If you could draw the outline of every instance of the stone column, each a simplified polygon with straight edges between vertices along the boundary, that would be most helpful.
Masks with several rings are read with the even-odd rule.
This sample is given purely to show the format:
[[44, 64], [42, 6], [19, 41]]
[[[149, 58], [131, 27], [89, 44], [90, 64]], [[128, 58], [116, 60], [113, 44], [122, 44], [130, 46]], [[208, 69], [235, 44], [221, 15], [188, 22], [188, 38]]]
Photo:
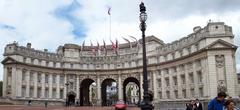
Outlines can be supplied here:
[[[236, 94], [237, 88], [235, 86], [237, 83], [236, 73], [234, 69], [235, 67], [234, 68], [234, 63], [233, 59], [232, 54], [233, 53], [229, 52], [225, 55], [225, 65], [226, 73], [225, 71], [226, 80], [226, 84], [228, 95], [232, 96], [236, 96], [240, 94]], [[227, 72], [227, 76], [226, 74]]]
[[163, 71], [161, 69], [161, 77], [162, 75], [161, 79], [162, 83], [161, 82], [162, 86], [162, 99], [166, 99], [167, 98], [166, 95], [166, 89], [165, 76]]
[[121, 78], [121, 74], [119, 74], [118, 81], [118, 92], [119, 90], [118, 94], [118, 98], [119, 100], [123, 100], [123, 90]]
[[181, 70], [179, 66], [177, 66], [177, 75], [178, 89], [178, 96], [179, 98], [183, 98], [182, 93], [182, 87], [181, 74]]
[[26, 96], [24, 97], [29, 97], [30, 87], [30, 71], [28, 70], [26, 70]]
[[18, 83], [17, 88], [17, 92], [16, 90], [17, 97], [21, 97], [22, 93], [21, 95], [22, 91], [22, 70], [23, 69], [19, 68], [17, 70], [17, 85]]
[[193, 71], [194, 85], [194, 92], [195, 94], [194, 95], [196, 98], [199, 97], [199, 84], [198, 79], [197, 70], [196, 69], [198, 68], [195, 61], [194, 63], [193, 61]]
[[157, 71], [153, 71], [153, 87], [154, 97], [154, 101], [157, 101], [158, 97], [158, 91], [157, 88], [158, 90], [157, 84], [157, 80], [156, 75], [157, 77], [156, 73], [157, 75]]
[[50, 72], [49, 77], [49, 83], [48, 81], [49, 85], [49, 97], [51, 100], [52, 96], [53, 84], [52, 78], [52, 74]]
[[101, 98], [101, 87], [100, 76], [98, 74], [97, 79], [97, 105], [99, 105], [100, 106], [102, 101]]
[[41, 76], [42, 85], [41, 92], [41, 98], [45, 98], [45, 73], [42, 73]]
[[11, 88], [12, 98], [16, 98], [16, 93], [15, 93], [17, 89], [16, 88], [16, 82], [17, 84], [16, 79], [17, 81], [16, 74], [16, 67], [12, 67], [12, 78], [11, 82], [12, 80], [11, 84]]
[[186, 97], [189, 98], [191, 97], [190, 92], [190, 83], [189, 78], [188, 67], [185, 63], [184, 67], [185, 71], [184, 75], [185, 73], [186, 86]]
[[5, 96], [6, 98], [6, 94], [7, 82], [8, 82], [7, 79], [8, 79], [7, 76], [8, 78], [7, 68], [8, 67], [4, 66], [3, 75], [3, 93], [2, 93], [4, 98]]
[[141, 72], [139, 73], [140, 75], [140, 89], [141, 101], [143, 100], [143, 91], [144, 93], [143, 86], [143, 76]]
[[38, 79], [37, 76], [38, 78], [38, 73], [36, 72], [34, 72], [34, 98], [37, 98], [37, 94], [38, 86]]
[[64, 99], [66, 99], [67, 95], [66, 97], [67, 92], [67, 88], [65, 84], [67, 83], [67, 75], [65, 73], [64, 84]]
[[212, 97], [210, 98], [214, 98], [216, 96], [217, 92], [217, 82], [216, 69], [216, 65], [215, 56], [213, 52], [212, 54], [214, 55], [208, 55], [208, 65], [207, 63], [208, 67], [208, 71], [209, 73], [207, 78], [209, 78], [206, 80], [210, 82], [207, 83], [208, 89], [209, 89], [207, 93], [209, 94], [207, 95]]
[[60, 76], [61, 75], [57, 74], [56, 81], [57, 86], [56, 93], [56, 98], [59, 99], [60, 97]]
[[170, 92], [170, 99], [174, 99], [175, 98], [174, 93], [174, 87], [172, 86], [175, 86], [173, 80], [173, 75], [174, 71], [173, 73], [173, 68], [169, 68], [169, 78]]
[[80, 86], [79, 88], [79, 81], [80, 83], [79, 79], [79, 75], [77, 75], [77, 83], [76, 87], [77, 91], [76, 89], [77, 93], [76, 100], [79, 100], [80, 96], [79, 98], [79, 92], [80, 94], [79, 90]]

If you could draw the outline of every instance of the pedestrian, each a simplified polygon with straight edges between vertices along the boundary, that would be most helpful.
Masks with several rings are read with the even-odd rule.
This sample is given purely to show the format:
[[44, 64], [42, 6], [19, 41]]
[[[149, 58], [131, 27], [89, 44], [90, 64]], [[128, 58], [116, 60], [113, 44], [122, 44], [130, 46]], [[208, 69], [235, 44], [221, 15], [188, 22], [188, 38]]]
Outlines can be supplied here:
[[199, 99], [194, 100], [196, 101], [196, 106], [197, 110], [203, 110], [202, 105], [202, 103], [200, 103]]
[[190, 102], [187, 106], [186, 110], [197, 110], [196, 104], [194, 100], [190, 100]]
[[226, 96], [227, 96], [225, 92], [220, 92], [216, 95], [218, 96], [216, 97], [209, 102], [208, 105], [208, 110], [223, 110], [224, 109], [224, 105]]
[[31, 100], [28, 101], [28, 106], [31, 106]]
[[47, 108], [48, 104], [47, 100], [46, 102], [45, 100], [45, 108]]
[[235, 107], [235, 105], [233, 101], [234, 100], [227, 100], [225, 103], [225, 109], [223, 110], [237, 110]]

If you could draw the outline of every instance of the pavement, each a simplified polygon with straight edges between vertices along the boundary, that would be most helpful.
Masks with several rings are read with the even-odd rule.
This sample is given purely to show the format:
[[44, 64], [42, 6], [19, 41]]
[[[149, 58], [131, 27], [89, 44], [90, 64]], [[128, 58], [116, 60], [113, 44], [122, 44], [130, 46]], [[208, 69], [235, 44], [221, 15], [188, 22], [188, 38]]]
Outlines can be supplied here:
[[[42, 106], [31, 106], [15, 105], [0, 105], [0, 110], [114, 110], [114, 107], [91, 107], [93, 106], [89, 107], [71, 107], [55, 106], [50, 106], [46, 108]], [[140, 110], [140, 108], [136, 107], [128, 107], [127, 110]]]

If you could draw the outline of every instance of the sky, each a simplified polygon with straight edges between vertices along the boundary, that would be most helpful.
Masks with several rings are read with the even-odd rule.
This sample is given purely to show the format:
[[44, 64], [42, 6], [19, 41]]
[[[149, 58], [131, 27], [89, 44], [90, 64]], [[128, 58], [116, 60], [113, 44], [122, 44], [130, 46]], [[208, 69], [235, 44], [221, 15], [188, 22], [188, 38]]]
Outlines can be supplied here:
[[[165, 43], [169, 43], [191, 34], [193, 31], [193, 27], [198, 26], [205, 27], [209, 20], [225, 22], [226, 25], [232, 26], [235, 37], [235, 45], [240, 46], [240, 0], [0, 0], [0, 54], [0, 60], [3, 60], [4, 47], [9, 43], [17, 42], [21, 45], [25, 46], [28, 42], [32, 43], [32, 47], [39, 50], [47, 49], [54, 53], [58, 46], [63, 45], [66, 43], [72, 43], [81, 45], [84, 40], [86, 45], [90, 45], [91, 40], [95, 46], [98, 42], [103, 45], [103, 40], [105, 40], [107, 44], [110, 44], [110, 39], [117, 39], [122, 43], [125, 41], [121, 37], [129, 38], [129, 36], [134, 36], [139, 40], [141, 37], [141, 32], [139, 28], [139, 6], [140, 2], [144, 2], [147, 10], [148, 19], [146, 20], [147, 26], [146, 35], [153, 35], [164, 41]], [[237, 71], [240, 72], [240, 50], [238, 49], [236, 53], [237, 67]], [[2, 64], [0, 64], [0, 80], [2, 80], [3, 68]], [[111, 16], [107, 14], [110, 7], [111, 9]]]

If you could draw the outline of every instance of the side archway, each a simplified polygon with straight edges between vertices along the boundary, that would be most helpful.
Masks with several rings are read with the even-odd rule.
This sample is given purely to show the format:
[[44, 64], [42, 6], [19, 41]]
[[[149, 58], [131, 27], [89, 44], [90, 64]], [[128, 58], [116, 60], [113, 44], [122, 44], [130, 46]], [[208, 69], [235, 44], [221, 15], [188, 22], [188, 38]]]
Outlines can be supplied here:
[[81, 82], [80, 87], [80, 106], [90, 106], [92, 102], [91, 103], [90, 97], [91, 93], [90, 95], [90, 85], [94, 83], [95, 81], [92, 79], [88, 78], [86, 79], [85, 79]]
[[125, 79], [123, 83], [123, 98], [126, 103], [129, 103], [129, 100], [127, 100], [127, 96], [128, 94], [126, 93], [130, 91], [125, 90], [128, 88], [126, 88], [129, 83], [131, 83], [131, 82], [136, 84], [138, 88], [133, 88], [133, 90], [137, 90], [135, 92], [137, 93], [133, 95], [137, 95], [137, 99], [133, 99], [133, 103], [138, 103], [140, 100], [141, 99], [140, 92], [141, 88], [140, 90], [140, 82], [138, 81], [139, 80], [133, 77], [129, 77]]
[[[116, 82], [115, 80], [111, 78], [106, 78], [108, 79], [103, 80], [101, 86], [101, 90], [102, 96], [101, 94], [102, 102], [102, 106], [109, 106], [113, 104], [117, 99], [117, 91]], [[115, 85], [114, 83], [115, 81]], [[109, 87], [111, 88], [108, 88]]]

